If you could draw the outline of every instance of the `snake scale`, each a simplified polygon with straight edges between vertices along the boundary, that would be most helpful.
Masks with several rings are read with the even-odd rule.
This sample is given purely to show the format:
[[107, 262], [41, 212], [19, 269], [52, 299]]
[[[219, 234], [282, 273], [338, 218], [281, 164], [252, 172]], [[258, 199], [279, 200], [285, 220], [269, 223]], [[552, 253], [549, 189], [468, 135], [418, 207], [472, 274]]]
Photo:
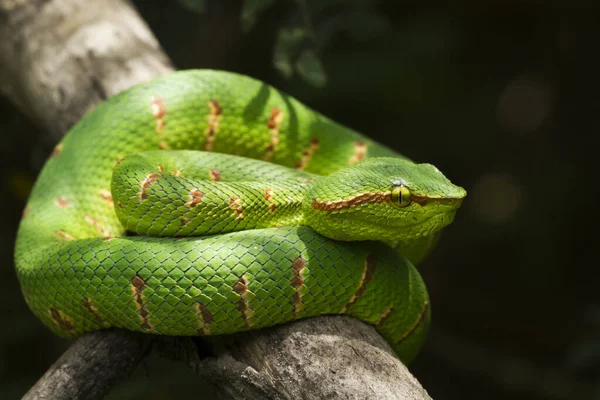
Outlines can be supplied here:
[[418, 164], [352, 130], [329, 119], [266, 84], [251, 78], [223, 71], [193, 70], [173, 73], [136, 86], [105, 101], [79, 121], [53, 151], [34, 185], [20, 224], [15, 249], [16, 271], [28, 306], [41, 321], [60, 337], [75, 337], [89, 331], [117, 327], [153, 334], [178, 335], [211, 335], [237, 332], [325, 314], [349, 314], [375, 326], [405, 363], [413, 359], [422, 344], [431, 318], [427, 291], [415, 267], [400, 252], [417, 262], [433, 244], [436, 233], [451, 222], [466, 193], [430, 164]]

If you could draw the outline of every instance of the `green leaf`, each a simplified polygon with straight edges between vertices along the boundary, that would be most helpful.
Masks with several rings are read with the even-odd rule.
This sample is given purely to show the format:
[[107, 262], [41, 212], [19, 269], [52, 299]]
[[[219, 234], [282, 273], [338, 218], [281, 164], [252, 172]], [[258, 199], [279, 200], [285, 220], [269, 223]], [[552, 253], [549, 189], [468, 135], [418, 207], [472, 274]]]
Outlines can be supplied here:
[[255, 25], [261, 13], [274, 4], [276, 0], [244, 0], [243, 7], [241, 13], [241, 28], [244, 33], [249, 32]]
[[305, 49], [296, 62], [296, 69], [299, 75], [315, 87], [323, 87], [327, 82], [327, 77], [321, 61], [312, 49]]
[[287, 28], [282, 28], [279, 32], [274, 48], [273, 62], [275, 67], [284, 77], [289, 78], [293, 76], [294, 69], [292, 63], [306, 38], [306, 30], [302, 27], [289, 27]]
[[206, 10], [206, 4], [207, 0], [178, 0], [180, 4], [189, 10], [196, 13], [201, 14], [205, 12]]

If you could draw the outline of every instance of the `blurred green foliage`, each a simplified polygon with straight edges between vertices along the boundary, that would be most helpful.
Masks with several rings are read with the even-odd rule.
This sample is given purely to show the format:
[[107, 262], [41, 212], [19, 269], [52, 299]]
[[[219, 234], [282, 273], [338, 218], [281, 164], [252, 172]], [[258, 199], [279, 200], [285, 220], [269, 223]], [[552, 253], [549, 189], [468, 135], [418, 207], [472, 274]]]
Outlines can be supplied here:
[[[597, 124], [597, 99], [600, 64], [594, 55], [597, 45], [599, 8], [588, 3], [522, 1], [440, 2], [417, 3], [386, 0], [278, 0], [180, 0], [176, 2], [134, 0], [136, 6], [178, 68], [218, 68], [247, 74], [271, 83], [327, 115], [405, 153], [414, 160], [434, 163], [452, 180], [470, 192], [453, 225], [445, 231], [438, 247], [421, 269], [432, 299], [433, 323], [431, 338], [411, 369], [434, 399], [600, 399], [600, 295], [594, 218], [597, 147], [592, 144]], [[0, 150], [0, 195], [2, 218], [0, 229], [0, 308], [0, 392], [3, 398], [19, 398], [69, 344], [52, 336], [28, 311], [22, 299], [13, 269], [12, 252], [14, 237], [27, 191], [54, 144], [6, 101], [0, 98], [0, 131], [5, 132]], [[166, 399], [202, 394], [208, 389], [192, 373], [163, 360], [151, 359], [141, 366], [130, 381], [118, 388], [110, 397]]]

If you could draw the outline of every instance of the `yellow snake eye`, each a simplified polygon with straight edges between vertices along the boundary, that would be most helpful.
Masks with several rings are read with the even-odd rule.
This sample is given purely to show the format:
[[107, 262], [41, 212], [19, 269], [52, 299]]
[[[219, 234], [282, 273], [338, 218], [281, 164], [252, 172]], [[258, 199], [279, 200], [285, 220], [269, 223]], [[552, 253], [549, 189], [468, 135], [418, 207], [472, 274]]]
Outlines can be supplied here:
[[411, 197], [411, 193], [409, 189], [405, 186], [401, 185], [396, 185], [398, 186], [393, 186], [391, 193], [391, 202], [395, 205], [401, 207], [405, 207], [409, 205], [412, 201]]

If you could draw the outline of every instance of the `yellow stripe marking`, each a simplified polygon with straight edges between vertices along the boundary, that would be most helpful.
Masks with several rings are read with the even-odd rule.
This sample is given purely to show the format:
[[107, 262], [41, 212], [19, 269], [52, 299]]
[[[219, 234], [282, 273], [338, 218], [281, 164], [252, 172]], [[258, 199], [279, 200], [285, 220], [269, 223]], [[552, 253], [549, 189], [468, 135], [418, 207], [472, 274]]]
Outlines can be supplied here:
[[306, 262], [301, 256], [295, 258], [292, 264], [293, 277], [291, 281], [291, 285], [296, 290], [292, 298], [293, 311], [292, 312], [293, 319], [296, 319], [298, 317], [298, 313], [302, 310], [303, 306], [302, 299], [302, 289], [304, 285], [304, 274]]
[[186, 207], [190, 208], [194, 207], [199, 204], [204, 196], [204, 194], [198, 189], [192, 189], [189, 193], [190, 200], [184, 204]]
[[349, 161], [349, 165], [354, 165], [363, 160], [367, 154], [368, 146], [365, 142], [360, 141], [356, 141], [354, 144], [354, 153], [352, 157], [351, 157]]
[[222, 108], [217, 100], [210, 100], [208, 106], [210, 111], [207, 117], [208, 126], [205, 131], [206, 140], [205, 147], [205, 151], [212, 151], [214, 146], [214, 142], [216, 135], [219, 130], [219, 127], [222, 115]]
[[152, 96], [151, 103], [151, 108], [153, 116], [156, 121], [156, 132], [160, 135], [162, 135], [165, 124], [164, 118], [167, 113], [163, 97]]
[[280, 133], [279, 128], [282, 123], [284, 119], [285, 115], [281, 110], [277, 108], [273, 108], [271, 111], [270, 117], [267, 123], [267, 127], [269, 128], [271, 136], [269, 144], [266, 147], [266, 152], [264, 156], [263, 155], [263, 160], [269, 160], [273, 155], [276, 147], [279, 143], [280, 139]]
[[354, 196], [347, 199], [332, 201], [319, 201], [315, 199], [312, 200], [312, 208], [316, 210], [325, 211], [338, 211], [342, 209], [351, 208], [364, 204], [390, 202], [391, 191], [387, 192], [377, 193], [366, 193]]
[[131, 288], [135, 303], [138, 315], [141, 321], [141, 327], [145, 330], [153, 330], [153, 328], [149, 321], [150, 314], [146, 306], [146, 300], [142, 293], [146, 287], [146, 282], [140, 277], [136, 275], [132, 278], [131, 283]]
[[396, 340], [396, 344], [400, 343], [410, 336], [421, 324], [425, 319], [429, 310], [429, 301], [426, 300], [424, 303], [423, 308], [416, 321], [415, 322], [408, 331]]
[[213, 321], [213, 317], [206, 307], [206, 306], [200, 303], [195, 303], [194, 310], [198, 316], [198, 334], [201, 336], [210, 335], [210, 325]]
[[251, 293], [248, 288], [249, 281], [244, 274], [233, 287], [233, 289], [240, 297], [238, 304], [238, 309], [241, 313], [245, 324], [249, 329], [252, 325], [251, 318], [254, 312], [250, 307], [249, 303], [250, 301], [250, 295]]
[[229, 201], [229, 208], [233, 210], [236, 217], [236, 220], [239, 220], [244, 219], [243, 208], [242, 202], [240, 198], [232, 197], [231, 197]]
[[209, 177], [210, 181], [212, 181], [217, 182], [221, 180], [221, 173], [219, 170], [215, 169], [210, 169], [209, 173]]
[[86, 222], [96, 228], [99, 233], [101, 233], [104, 237], [109, 236], [109, 232], [96, 220], [88, 215], [84, 215], [84, 218]]
[[76, 239], [72, 236], [64, 232], [60, 231], [56, 231], [55, 233], [54, 231], [54, 235], [60, 238], [68, 240], [74, 240]]
[[74, 326], [73, 319], [63, 312], [55, 307], [51, 307], [49, 311], [50, 316], [52, 321], [59, 329], [71, 332], [75, 331], [74, 330]]
[[296, 163], [295, 168], [299, 170], [304, 170], [311, 160], [314, 153], [319, 149], [319, 145], [320, 141], [318, 137], [312, 137], [310, 146], [302, 153], [301, 159]]
[[99, 195], [110, 207], [114, 207], [114, 204], [111, 192], [103, 189], [99, 191]]
[[349, 307], [353, 305], [361, 295], [365, 292], [367, 284], [372, 280], [374, 273], [376, 265], [376, 257], [373, 255], [368, 255], [365, 261], [364, 267], [360, 281], [358, 286], [355, 292], [351, 297], [346, 305], [341, 309], [340, 313], [345, 313]]
[[55, 199], [55, 204], [60, 208], [65, 208], [70, 206], [70, 204], [69, 200], [61, 196], [60, 196]]
[[277, 207], [273, 200], [273, 192], [271, 189], [267, 188], [264, 189], [265, 195], [265, 199], [270, 203], [268, 206], [268, 211], [270, 212], [274, 212]]
[[389, 307], [384, 311], [378, 319], [375, 324], [375, 326], [380, 326], [389, 316], [393, 310], [393, 307]]
[[139, 197], [140, 201], [144, 200], [148, 198], [147, 190], [150, 186], [151, 184], [155, 182], [159, 179], [160, 175], [156, 173], [152, 173], [152, 174], [147, 175], [144, 180], [140, 183], [141, 190], [138, 194], [138, 199]]
[[93, 301], [90, 297], [85, 297], [82, 302], [83, 302], [83, 306], [91, 312], [99, 325], [103, 326], [105, 325], [105, 321], [104, 319], [97, 308], [93, 305]]
[[50, 158], [53, 158], [61, 154], [63, 148], [63, 144], [59, 143], [53, 149], [52, 153], [50, 154]]

